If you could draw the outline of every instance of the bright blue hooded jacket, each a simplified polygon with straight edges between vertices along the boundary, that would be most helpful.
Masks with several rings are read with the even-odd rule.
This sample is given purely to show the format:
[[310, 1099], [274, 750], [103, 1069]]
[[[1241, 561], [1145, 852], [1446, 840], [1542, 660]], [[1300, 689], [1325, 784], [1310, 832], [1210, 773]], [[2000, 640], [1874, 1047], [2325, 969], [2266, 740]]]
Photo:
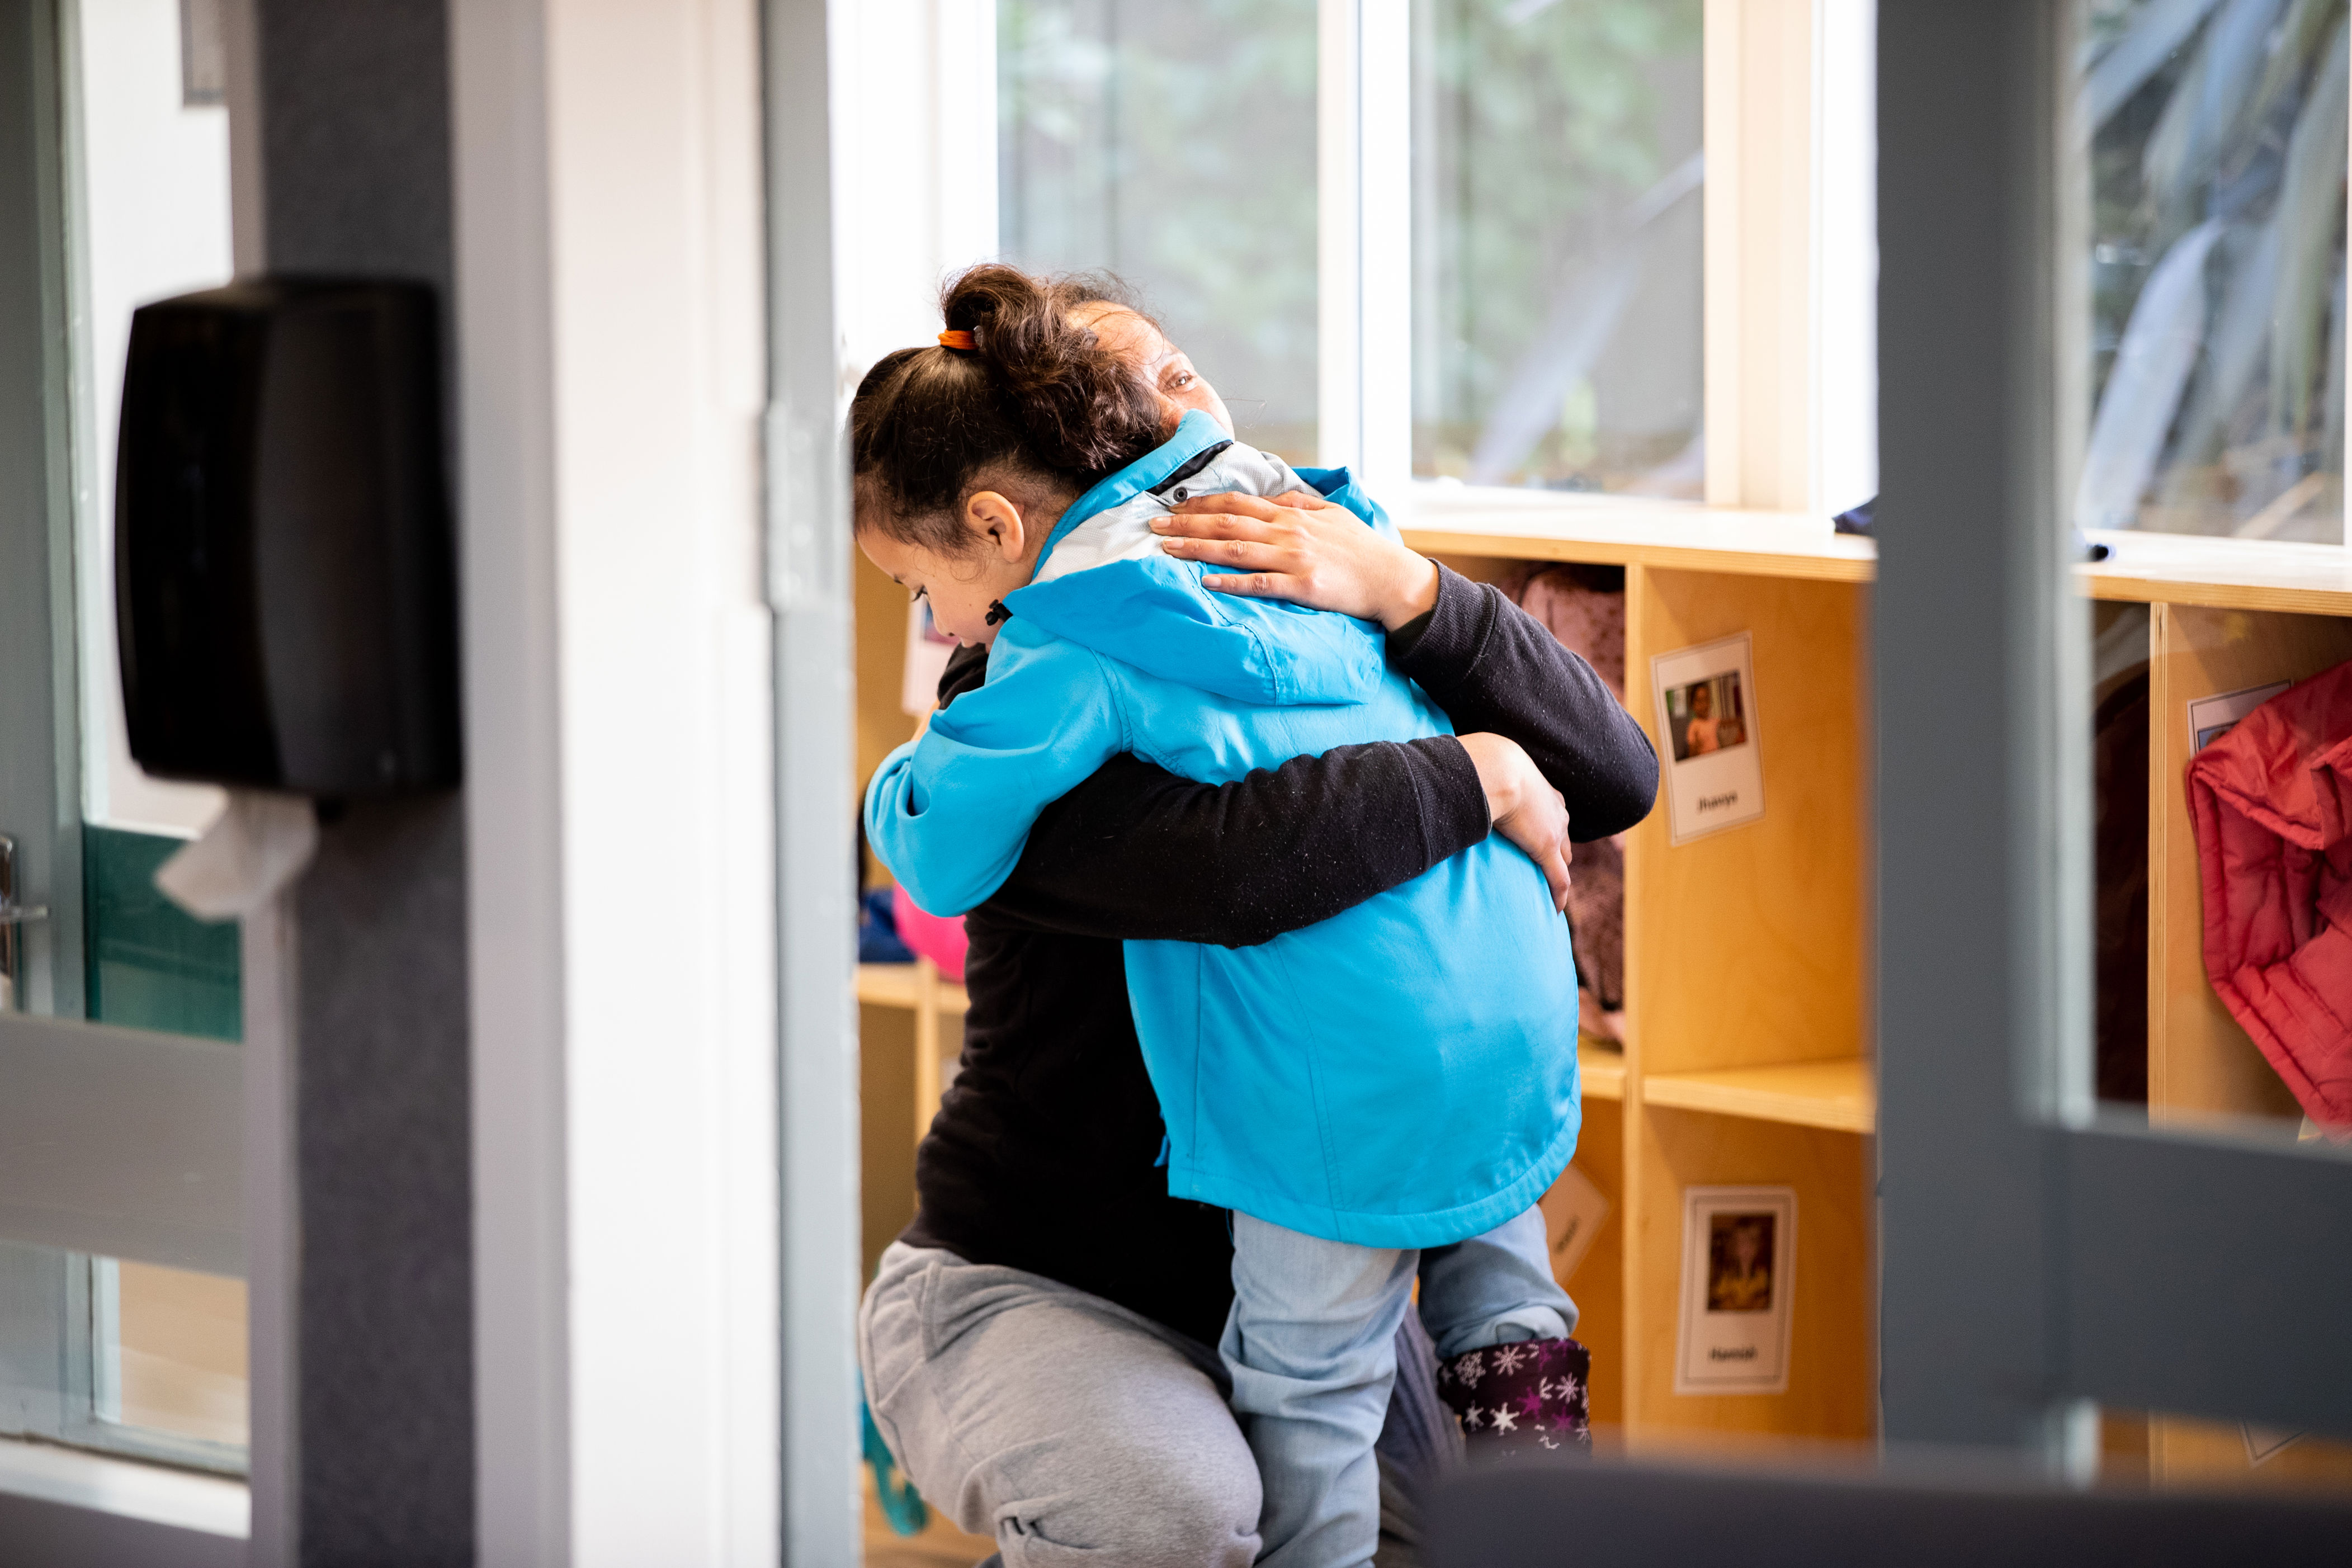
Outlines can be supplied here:
[[[1126, 965], [1138, 1033], [1167, 1127], [1170, 1192], [1328, 1239], [1395, 1248], [1436, 1246], [1480, 1234], [1529, 1208], [1569, 1163], [1580, 1127], [1576, 982], [1568, 929], [1532, 860], [1493, 836], [1412, 881], [1322, 922], [1242, 949], [1170, 942], [1127, 942]], [[1056, 523], [1032, 584], [1008, 595], [984, 685], [961, 696], [878, 770], [865, 804], [870, 842], [920, 907], [944, 915], [979, 905], [1010, 876], [1038, 813], [1118, 753], [1129, 751], [1183, 776], [1217, 784], [1344, 744], [1451, 733], [1447, 717], [1387, 663], [1380, 628], [1342, 616], [1206, 591], [1203, 566], [1165, 555], [1148, 521], [1187, 495], [1305, 488], [1280, 460], [1228, 441], [1214, 421], [1192, 412], [1169, 443], [1092, 488]], [[1307, 475], [1316, 489], [1385, 531], [1394, 528], [1341, 469]]]

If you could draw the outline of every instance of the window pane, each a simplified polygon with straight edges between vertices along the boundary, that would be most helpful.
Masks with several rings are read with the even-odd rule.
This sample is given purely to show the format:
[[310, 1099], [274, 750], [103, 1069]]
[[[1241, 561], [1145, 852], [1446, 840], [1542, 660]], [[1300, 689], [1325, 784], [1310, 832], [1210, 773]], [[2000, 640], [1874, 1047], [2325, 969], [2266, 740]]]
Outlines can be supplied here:
[[26, 1437], [230, 1474], [246, 1472], [248, 1438], [246, 1286], [238, 1279], [0, 1241], [0, 1437]]
[[1414, 472], [1480, 483], [1698, 498], [1702, 495], [1701, 0], [1415, 0], [1413, 6]]
[[2090, 385], [2094, 406], [2075, 512], [2080, 526], [2336, 542], [2342, 539], [2347, 38], [2343, 7], [2293, 0], [2232, 0], [2186, 5], [2168, 0], [2093, 0], [2087, 14], [2080, 109], [2090, 133]]
[[1126, 0], [1005, 0], [999, 7], [1000, 238], [1007, 260], [1047, 271], [1111, 270], [1140, 291], [1144, 303], [1226, 399], [1242, 437], [1301, 464], [1314, 460], [1317, 382], [1316, 6], [1313, 0], [1211, 0], [1182, 7]]
[[167, 0], [84, 0], [71, 10], [77, 37], [80, 258], [77, 380], [81, 420], [78, 493], [85, 799], [91, 822], [154, 833], [191, 836], [217, 815], [226, 798], [217, 788], [151, 779], [131, 760], [120, 692], [112, 588], [114, 447], [120, 396], [132, 310], [152, 300], [226, 283], [232, 274], [227, 115], [214, 80], [217, 55], [200, 37], [183, 47], [183, 14], [201, 21], [217, 8]]
[[[153, 887], [155, 868], [219, 809], [221, 792], [147, 779], [128, 758], [116, 672], [111, 578], [113, 437], [131, 314], [141, 303], [225, 281], [230, 274], [226, 110], [221, 105], [216, 37], [182, 31], [182, 20], [215, 21], [218, 8], [168, 0], [85, 0], [61, 8], [66, 107], [67, 268], [70, 325], [75, 557], [72, 602], [50, 605], [79, 648], [82, 757], [48, 758], [61, 777], [80, 776], [83, 812], [43, 830], [58, 835], [52, 866], [80, 868], [79, 893], [50, 888], [58, 927], [79, 919], [79, 938], [33, 951], [52, 973], [28, 998], [45, 1011], [78, 996], [95, 1020], [234, 1040], [240, 1032], [237, 926], [200, 922], [172, 905]], [[233, 1279], [18, 1244], [0, 1243], [0, 1432], [223, 1471], [245, 1469], [247, 1420], [245, 1286]], [[11, 735], [12, 744], [51, 748], [55, 733]], [[58, 980], [79, 963], [80, 984]], [[0, 824], [22, 836], [34, 824]], [[30, 682], [47, 672], [13, 671]]]
[[134, 1447], [142, 1435], [187, 1439], [218, 1447], [221, 1465], [240, 1468], [247, 1438], [247, 1291], [242, 1280], [133, 1262], [100, 1259], [93, 1264], [99, 1274], [97, 1415]]

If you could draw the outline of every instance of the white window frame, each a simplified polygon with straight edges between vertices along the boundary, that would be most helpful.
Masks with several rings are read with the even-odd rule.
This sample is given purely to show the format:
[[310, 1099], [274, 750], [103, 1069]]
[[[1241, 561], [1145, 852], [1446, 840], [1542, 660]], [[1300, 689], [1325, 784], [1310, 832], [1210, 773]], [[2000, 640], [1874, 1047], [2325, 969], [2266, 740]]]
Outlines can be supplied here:
[[[1706, 506], [1826, 516], [1867, 499], [1875, 489], [1874, 147], [1870, 134], [1875, 0], [1705, 0], [1703, 55]], [[1598, 510], [1685, 510], [1687, 503], [1621, 497], [1571, 499], [1501, 488], [1433, 484], [1412, 479], [1412, 258], [1410, 116], [1410, 0], [1320, 0], [1318, 16], [1319, 416], [1321, 460], [1357, 468], [1374, 494], [1414, 515], [1507, 508], [1591, 520]]]

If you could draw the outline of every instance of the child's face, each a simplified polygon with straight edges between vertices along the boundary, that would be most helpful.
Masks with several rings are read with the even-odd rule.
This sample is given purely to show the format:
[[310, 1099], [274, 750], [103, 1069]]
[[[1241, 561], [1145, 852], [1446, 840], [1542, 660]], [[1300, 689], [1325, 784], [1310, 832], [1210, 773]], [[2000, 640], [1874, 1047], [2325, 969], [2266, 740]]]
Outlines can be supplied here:
[[999, 627], [988, 619], [992, 605], [1029, 581], [1034, 571], [1038, 551], [1062, 509], [1033, 500], [1017, 500], [998, 490], [982, 490], [967, 500], [961, 521], [972, 545], [964, 555], [949, 556], [888, 537], [878, 529], [860, 528], [856, 534], [860, 549], [876, 566], [929, 604], [936, 629], [966, 646], [991, 645]]
[[1212, 416], [1230, 436], [1234, 430], [1229, 411], [1213, 387], [1195, 370], [1188, 357], [1169, 342], [1151, 322], [1130, 310], [1108, 301], [1095, 301], [1082, 306], [1073, 313], [1076, 321], [1093, 329], [1105, 347], [1139, 370], [1160, 398], [1167, 428], [1171, 431], [1186, 411], [1197, 409]]

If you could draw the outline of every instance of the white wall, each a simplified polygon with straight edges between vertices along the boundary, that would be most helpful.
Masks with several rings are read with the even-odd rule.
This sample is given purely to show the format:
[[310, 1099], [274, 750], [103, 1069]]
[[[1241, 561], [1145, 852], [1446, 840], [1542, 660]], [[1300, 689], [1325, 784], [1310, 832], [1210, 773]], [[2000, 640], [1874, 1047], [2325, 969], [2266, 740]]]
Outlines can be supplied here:
[[232, 274], [227, 110], [220, 106], [183, 107], [178, 0], [83, 0], [69, 9], [78, 20], [81, 289], [74, 301], [79, 364], [77, 498], [85, 814], [92, 823], [178, 835], [194, 834], [216, 816], [225, 797], [215, 788], [166, 784], [146, 778], [129, 756], [117, 662], [112, 584], [114, 465], [121, 389], [131, 311], [139, 304], [226, 282]]
[[753, 0], [475, 0], [452, 6], [464, 495], [470, 910], [474, 1001], [478, 1431], [483, 1563], [772, 1563], [779, 1542], [776, 1088], [770, 618], [761, 596], [759, 429], [764, 388], [758, 32]]

